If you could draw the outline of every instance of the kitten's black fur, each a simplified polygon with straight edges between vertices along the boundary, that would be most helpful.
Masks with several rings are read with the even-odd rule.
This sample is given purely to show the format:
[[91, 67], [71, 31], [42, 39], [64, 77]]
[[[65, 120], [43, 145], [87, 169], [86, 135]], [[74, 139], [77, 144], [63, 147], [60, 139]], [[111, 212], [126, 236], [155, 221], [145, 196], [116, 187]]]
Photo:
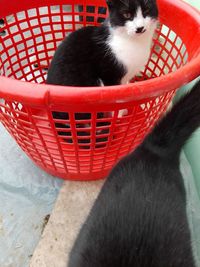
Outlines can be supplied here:
[[87, 26], [89, 27], [82, 28], [70, 34], [60, 45], [56, 51], [52, 61], [48, 72], [47, 83], [52, 84], [74, 86], [100, 86], [100, 77], [102, 81], [103, 81], [104, 85], [110, 85], [119, 84], [122, 76], [124, 75], [124, 70], [122, 65], [115, 64], [115, 60], [106, 44], [106, 41], [109, 36], [108, 27], [102, 24], [101, 27]]
[[200, 126], [200, 82], [198, 82], [191, 92], [180, 100], [172, 109], [157, 125], [151, 133], [147, 136], [142, 144], [132, 153], [120, 161], [113, 170], [106, 181], [86, 221], [82, 227], [70, 255], [69, 263], [68, 267], [195, 267], [192, 251], [191, 238], [186, 213], [186, 195], [183, 180], [179, 168], [179, 158], [181, 150], [184, 144], [197, 127]]

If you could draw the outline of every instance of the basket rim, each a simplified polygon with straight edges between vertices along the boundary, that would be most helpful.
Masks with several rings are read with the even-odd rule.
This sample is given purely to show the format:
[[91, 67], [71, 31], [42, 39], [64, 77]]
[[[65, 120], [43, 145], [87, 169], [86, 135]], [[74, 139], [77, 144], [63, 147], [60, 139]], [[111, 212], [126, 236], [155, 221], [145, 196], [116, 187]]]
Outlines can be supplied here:
[[[200, 75], [200, 50], [198, 50], [198, 55], [192, 59], [185, 65], [175, 71], [162, 76], [151, 79], [145, 81], [141, 81], [124, 85], [118, 85], [98, 87], [78, 87], [43, 84], [38, 84], [14, 79], [3, 76], [0, 76], [0, 97], [11, 101], [15, 101], [30, 105], [43, 106], [47, 106], [64, 105], [73, 106], [77, 104], [80, 104], [96, 106], [98, 101], [98, 106], [108, 104], [115, 104], [131, 102], [158, 96], [162, 94], [176, 89], [186, 84], [196, 78]], [[175, 8], [180, 8], [185, 10], [191, 19], [197, 22], [199, 26], [197, 30], [200, 36], [200, 12], [189, 4], [180, 0], [158, 0], [158, 4], [163, 2], [173, 6]], [[34, 94], [30, 94], [30, 92], [34, 92]]]

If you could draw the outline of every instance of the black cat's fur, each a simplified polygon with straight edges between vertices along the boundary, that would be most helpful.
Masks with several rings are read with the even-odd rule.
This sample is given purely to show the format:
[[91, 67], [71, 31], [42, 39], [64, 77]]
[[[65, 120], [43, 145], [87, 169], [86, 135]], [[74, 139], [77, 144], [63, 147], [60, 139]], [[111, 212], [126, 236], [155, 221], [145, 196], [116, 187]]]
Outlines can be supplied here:
[[194, 267], [195, 265], [193, 257], [190, 233], [186, 212], [186, 195], [183, 180], [179, 168], [179, 160], [181, 149], [190, 136], [200, 124], [200, 82], [198, 82], [190, 93], [183, 97], [172, 109], [157, 125], [140, 146], [133, 152], [121, 160], [111, 172], [102, 189], [87, 219], [84, 223], [70, 254], [68, 267]]

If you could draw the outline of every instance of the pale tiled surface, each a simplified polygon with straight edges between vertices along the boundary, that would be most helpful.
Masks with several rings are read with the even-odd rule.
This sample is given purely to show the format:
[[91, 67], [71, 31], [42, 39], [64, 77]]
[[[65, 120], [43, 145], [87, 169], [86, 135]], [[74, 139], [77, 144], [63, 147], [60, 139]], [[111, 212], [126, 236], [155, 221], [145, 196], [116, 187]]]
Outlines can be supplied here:
[[50, 213], [62, 184], [62, 181], [54, 178], [37, 168], [18, 146], [0, 123], [0, 267], [28, 267], [31, 256], [36, 246], [40, 239], [45, 216]]

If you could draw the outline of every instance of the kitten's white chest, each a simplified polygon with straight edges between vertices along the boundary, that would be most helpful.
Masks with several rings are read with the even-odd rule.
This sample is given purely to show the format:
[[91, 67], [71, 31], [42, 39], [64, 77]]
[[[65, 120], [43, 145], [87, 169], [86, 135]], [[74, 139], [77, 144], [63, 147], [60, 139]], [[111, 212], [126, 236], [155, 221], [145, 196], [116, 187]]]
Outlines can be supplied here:
[[150, 50], [152, 39], [152, 37], [153, 33], [151, 32], [145, 33], [141, 36], [130, 37], [116, 32], [112, 34], [108, 44], [110, 47], [118, 62], [122, 63], [126, 70], [126, 72], [125, 76], [121, 79], [121, 84], [125, 84], [130, 81], [131, 77], [132, 78], [144, 67], [148, 60], [150, 54]]

